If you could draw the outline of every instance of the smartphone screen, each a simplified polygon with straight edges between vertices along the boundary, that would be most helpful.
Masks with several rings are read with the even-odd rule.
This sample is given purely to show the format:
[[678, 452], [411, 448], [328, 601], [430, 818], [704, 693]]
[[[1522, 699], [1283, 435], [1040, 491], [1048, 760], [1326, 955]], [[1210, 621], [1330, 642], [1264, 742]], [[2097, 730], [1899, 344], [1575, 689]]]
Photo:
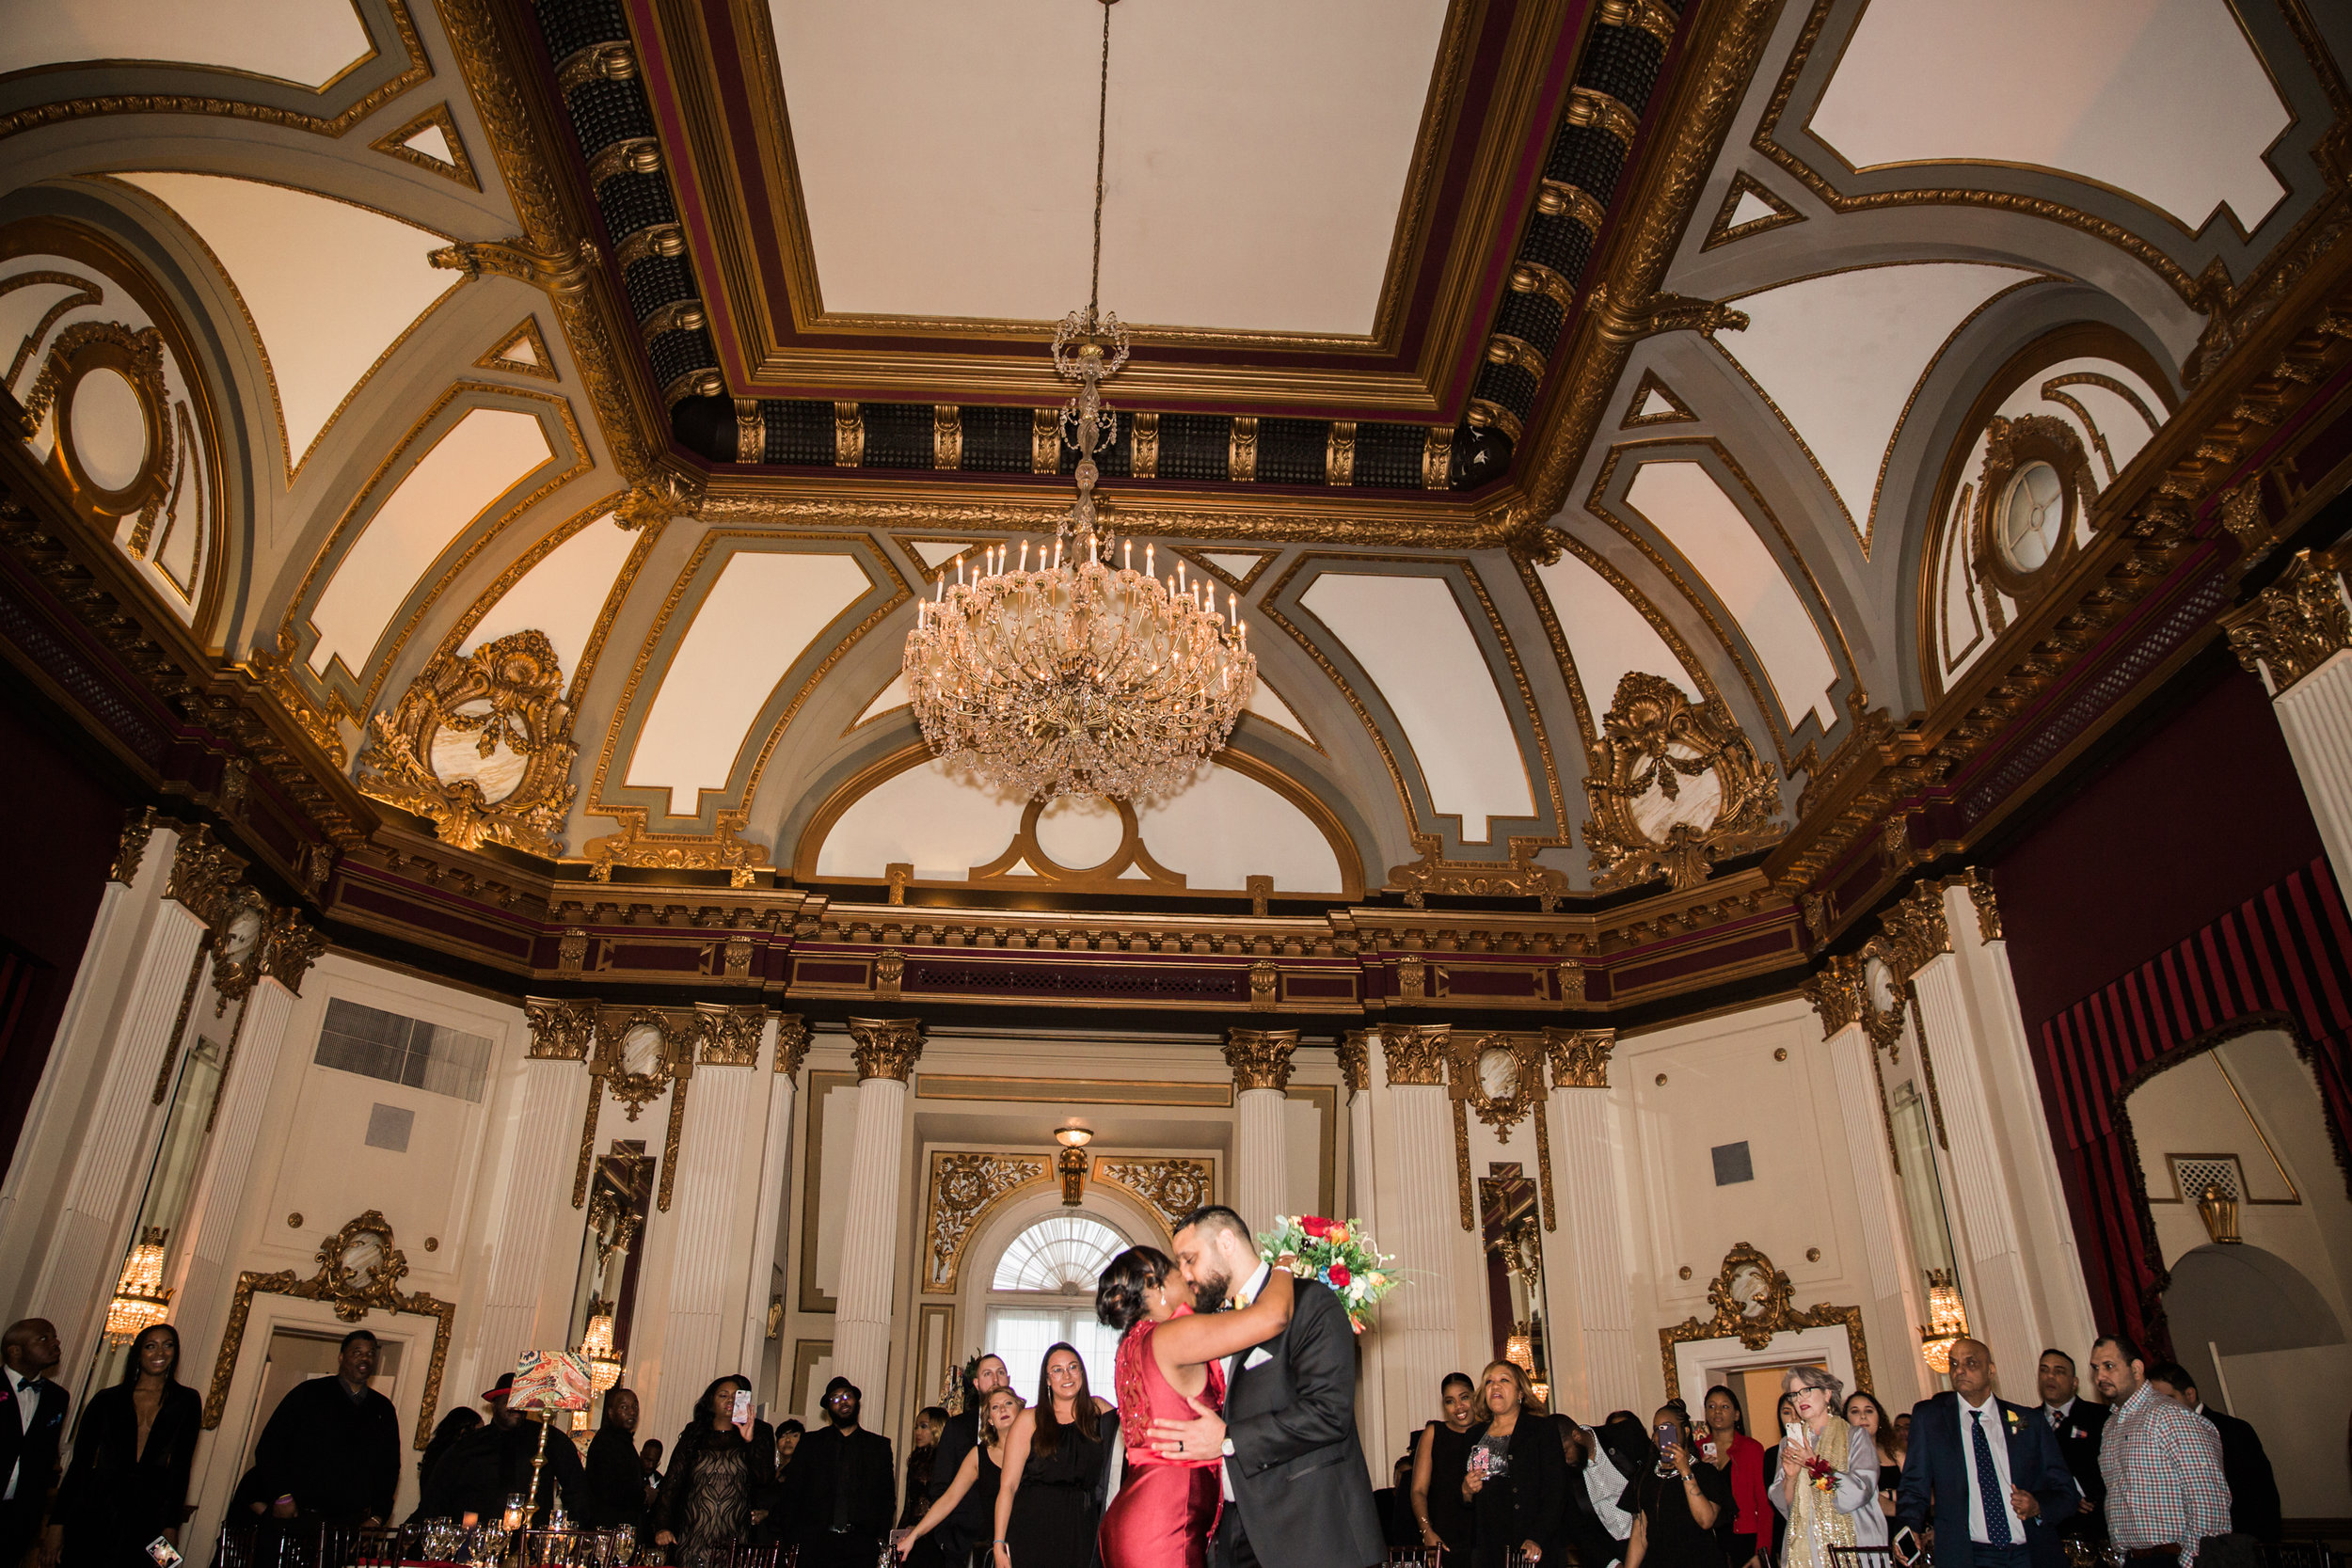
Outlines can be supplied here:
[[1801, 1445], [1803, 1441], [1803, 1433], [1799, 1423], [1791, 1422], [1785, 1426], [1784, 1438], [1787, 1443], [1793, 1445]]
[[1660, 1423], [1656, 1430], [1657, 1444], [1661, 1449], [1677, 1445], [1679, 1436], [1679, 1430], [1673, 1423]]
[[733, 1423], [738, 1426], [747, 1426], [752, 1422], [753, 1401], [751, 1393], [747, 1390], [739, 1390], [734, 1394], [732, 1418]]

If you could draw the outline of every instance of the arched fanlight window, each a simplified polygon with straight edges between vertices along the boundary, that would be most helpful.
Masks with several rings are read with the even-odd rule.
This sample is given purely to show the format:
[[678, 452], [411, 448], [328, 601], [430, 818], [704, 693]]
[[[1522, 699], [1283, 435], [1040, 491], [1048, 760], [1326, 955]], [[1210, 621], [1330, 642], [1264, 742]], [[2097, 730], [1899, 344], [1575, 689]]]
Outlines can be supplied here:
[[991, 1285], [993, 1291], [1039, 1291], [1064, 1294], [1092, 1294], [1102, 1269], [1128, 1244], [1123, 1237], [1104, 1223], [1083, 1214], [1063, 1214], [1041, 1220], [1017, 1235], [1001, 1255]]

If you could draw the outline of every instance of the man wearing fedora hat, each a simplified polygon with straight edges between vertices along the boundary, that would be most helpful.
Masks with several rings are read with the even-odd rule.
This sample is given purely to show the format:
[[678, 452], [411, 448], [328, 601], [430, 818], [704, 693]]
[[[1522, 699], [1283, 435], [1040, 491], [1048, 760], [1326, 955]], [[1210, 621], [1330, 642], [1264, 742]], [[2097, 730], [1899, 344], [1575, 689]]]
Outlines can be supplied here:
[[778, 1484], [778, 1513], [786, 1538], [801, 1547], [801, 1568], [868, 1568], [875, 1560], [894, 1517], [896, 1470], [889, 1440], [859, 1427], [862, 1392], [845, 1377], [834, 1377], [820, 1401], [827, 1420], [803, 1438]]
[[[532, 1465], [540, 1445], [537, 1426], [509, 1405], [514, 1374], [509, 1371], [480, 1396], [492, 1412], [488, 1423], [462, 1438], [433, 1470], [416, 1515], [421, 1518], [461, 1518], [469, 1513], [492, 1522], [502, 1513], [507, 1497], [525, 1493], [531, 1488]], [[544, 1526], [554, 1499], [560, 1496], [568, 1515], [579, 1517], [586, 1497], [585, 1474], [579, 1453], [567, 1432], [551, 1431], [548, 1434], [533, 1526]]]

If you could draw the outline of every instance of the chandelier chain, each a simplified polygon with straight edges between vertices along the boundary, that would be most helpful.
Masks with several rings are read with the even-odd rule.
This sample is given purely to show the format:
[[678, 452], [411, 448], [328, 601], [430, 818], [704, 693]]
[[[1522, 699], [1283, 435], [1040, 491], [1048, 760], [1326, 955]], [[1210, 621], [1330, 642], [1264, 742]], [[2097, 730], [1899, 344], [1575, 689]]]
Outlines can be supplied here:
[[1099, 283], [1104, 195], [1107, 112], [1107, 90], [1112, 0], [1102, 0], [1103, 34], [1098, 97], [1098, 138], [1093, 213], [1093, 240], [1088, 318], [1089, 328], [1099, 318]]

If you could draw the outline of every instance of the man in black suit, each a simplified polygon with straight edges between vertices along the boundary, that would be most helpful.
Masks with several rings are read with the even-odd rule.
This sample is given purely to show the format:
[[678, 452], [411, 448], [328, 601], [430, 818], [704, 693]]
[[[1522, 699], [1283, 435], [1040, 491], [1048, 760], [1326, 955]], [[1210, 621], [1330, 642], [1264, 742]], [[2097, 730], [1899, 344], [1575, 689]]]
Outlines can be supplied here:
[[2106, 1406], [2080, 1397], [2077, 1371], [2073, 1356], [2056, 1347], [2043, 1351], [2037, 1370], [2042, 1417], [2049, 1422], [2062, 1455], [2081, 1495], [2072, 1513], [2058, 1524], [2060, 1537], [2084, 1539], [2095, 1547], [2104, 1543], [2106, 1483], [2099, 1465], [2100, 1438], [2109, 1411]]
[[2177, 1363], [2166, 1362], [2148, 1369], [2147, 1379], [2158, 1391], [2202, 1418], [2217, 1430], [2221, 1442], [2223, 1474], [2232, 1497], [2232, 1530], [2255, 1537], [2266, 1546], [2275, 1546], [2282, 1536], [2282, 1508], [2271, 1464], [2258, 1433], [2248, 1421], [2205, 1405], [2190, 1373]]
[[[1153, 1422], [1153, 1445], [1168, 1455], [1222, 1452], [1226, 1506], [1215, 1544], [1216, 1568], [1363, 1568], [1383, 1559], [1384, 1548], [1355, 1419], [1356, 1351], [1347, 1313], [1326, 1285], [1300, 1279], [1291, 1323], [1281, 1334], [1231, 1361], [1223, 1413]], [[1229, 1207], [1197, 1209], [1174, 1232], [1173, 1254], [1201, 1307], [1254, 1299], [1272, 1267], [1260, 1259], [1246, 1222]]]
[[[1976, 1339], [1956, 1340], [1948, 1356], [1952, 1390], [1915, 1404], [1899, 1493], [1897, 1525], [1916, 1532], [1933, 1524], [1936, 1568], [2057, 1568], [2064, 1556], [2052, 1522], [2071, 1515], [2079, 1497], [2046, 1418], [2038, 1409], [1997, 1400], [1992, 1392], [1994, 1371], [1990, 1350]], [[1896, 1560], [1907, 1565], [1916, 1560], [1914, 1538], [1898, 1534]]]
[[[399, 1418], [389, 1400], [371, 1387], [380, 1352], [375, 1335], [358, 1328], [342, 1337], [336, 1375], [301, 1382], [284, 1395], [258, 1438], [254, 1458], [276, 1517], [321, 1520], [336, 1526], [378, 1525], [390, 1521], [400, 1479], [401, 1459]], [[451, 1458], [466, 1446], [461, 1440]]]
[[778, 1485], [777, 1514], [788, 1521], [793, 1542], [801, 1547], [801, 1568], [867, 1568], [876, 1561], [895, 1515], [898, 1476], [889, 1440], [858, 1426], [863, 1393], [845, 1377], [835, 1376], [828, 1385], [821, 1402], [829, 1420], [804, 1436]]
[[0, 1338], [0, 1568], [15, 1568], [39, 1543], [40, 1568], [50, 1568], [57, 1560], [62, 1532], [43, 1528], [49, 1498], [58, 1478], [60, 1448], [70, 1400], [68, 1393], [46, 1376], [61, 1360], [61, 1345], [54, 1326], [46, 1320], [27, 1319], [11, 1325]]
[[[990, 1394], [1009, 1386], [1009, 1372], [1001, 1357], [991, 1354], [978, 1356], [966, 1378], [962, 1409], [948, 1418], [932, 1458], [924, 1509], [938, 1501], [951, 1485], [965, 1455], [977, 1445], [979, 1420]], [[983, 1486], [974, 1485], [934, 1532], [944, 1562], [960, 1566], [967, 1562], [974, 1548], [993, 1538], [995, 1497]]]

